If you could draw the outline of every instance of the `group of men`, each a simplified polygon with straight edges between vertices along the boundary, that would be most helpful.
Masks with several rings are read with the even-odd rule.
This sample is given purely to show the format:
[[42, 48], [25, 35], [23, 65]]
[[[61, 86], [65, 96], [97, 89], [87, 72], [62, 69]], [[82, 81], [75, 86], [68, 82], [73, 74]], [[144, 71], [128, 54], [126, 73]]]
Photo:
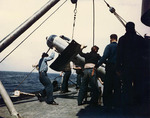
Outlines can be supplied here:
[[[110, 44], [107, 45], [102, 56], [98, 54], [99, 47], [95, 45], [91, 49], [90, 53], [83, 53], [82, 50], [86, 47], [81, 45], [81, 50], [79, 55], [85, 58], [85, 62], [83, 72], [82, 81], [80, 87], [77, 102], [78, 100], [78, 105], [84, 104], [83, 99], [87, 96], [88, 86], [90, 85], [91, 98], [90, 103], [92, 105], [98, 105], [98, 101], [100, 92], [98, 88], [97, 78], [97, 68], [103, 64], [106, 64], [105, 69], [106, 73], [104, 81], [103, 100], [104, 106], [109, 107], [118, 107], [123, 106], [123, 107], [136, 105], [140, 105], [145, 103], [145, 98], [148, 102], [148, 97], [147, 93], [149, 84], [146, 82], [149, 76], [147, 76], [149, 71], [147, 68], [144, 72], [145, 66], [145, 57], [146, 59], [145, 53], [146, 47], [145, 43], [144, 38], [136, 34], [135, 28], [135, 24], [132, 22], [128, 22], [126, 25], [126, 33], [121, 37], [119, 39], [118, 44], [117, 41], [118, 38], [116, 34], [110, 34]], [[41, 59], [39, 62], [39, 74], [40, 82], [44, 85], [45, 89], [39, 94], [38, 93], [38, 98], [47, 96], [46, 103], [54, 105], [58, 105], [53, 98], [53, 88], [51, 83], [47, 76], [47, 72], [48, 68], [47, 65], [47, 61], [51, 60], [55, 57], [53, 52], [50, 57], [44, 52]], [[64, 88], [68, 85], [68, 77], [72, 73], [69, 71], [64, 71], [68, 74], [64, 75], [67, 76], [65, 82], [62, 86], [62, 92], [68, 92], [68, 88]], [[147, 86], [146, 91], [144, 90]]]

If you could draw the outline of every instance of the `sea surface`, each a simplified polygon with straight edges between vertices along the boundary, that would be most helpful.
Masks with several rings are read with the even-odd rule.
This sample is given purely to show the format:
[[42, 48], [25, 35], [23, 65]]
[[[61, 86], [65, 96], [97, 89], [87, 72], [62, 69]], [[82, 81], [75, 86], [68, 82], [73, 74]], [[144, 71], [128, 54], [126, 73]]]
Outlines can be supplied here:
[[[5, 88], [8, 94], [12, 94], [15, 90], [20, 90], [21, 92], [25, 92], [30, 93], [42, 90], [44, 88], [42, 84], [40, 83], [39, 78], [39, 74], [34, 72], [35, 73], [25, 72], [20, 72], [4, 71], [0, 71], [0, 80]], [[56, 73], [48, 73], [48, 76], [52, 83], [55, 79], [58, 83], [60, 87], [62, 77], [58, 76], [60, 75]], [[73, 73], [70, 77], [71, 82], [70, 80], [69, 83], [70, 85], [76, 83], [76, 75], [74, 74]]]

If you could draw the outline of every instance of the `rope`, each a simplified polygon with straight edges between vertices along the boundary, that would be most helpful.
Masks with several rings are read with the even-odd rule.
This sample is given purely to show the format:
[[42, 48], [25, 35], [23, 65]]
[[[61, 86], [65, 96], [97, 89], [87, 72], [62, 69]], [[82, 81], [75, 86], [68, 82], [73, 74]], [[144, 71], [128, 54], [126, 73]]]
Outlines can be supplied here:
[[[30, 17], [25, 21], [21, 24], [14, 30], [4, 38], [0, 41], [0, 43], [4, 41], [4, 39], [5, 41], [8, 36], [9, 36], [18, 29], [27, 21], [33, 16]], [[42, 8], [40, 9], [33, 14], [35, 14], [39, 12], [39, 10], [40, 12]]]
[[77, 3], [75, 4], [74, 15], [73, 27], [72, 34], [72, 39], [73, 41], [74, 33], [75, 26], [76, 20], [77, 8]]
[[[27, 21], [29, 21], [27, 20], [31, 18], [29, 18], [25, 21], [14, 30], [4, 38], [0, 41], [1, 44], [4, 40], [7, 40], [5, 39], [9, 36], [18, 29]], [[40, 10], [39, 9], [39, 11], [40, 11]], [[38, 12], [38, 11], [37, 10], [37, 12]]]
[[[123, 25], [125, 27], [125, 23], [127, 22], [121, 17], [116, 12], [115, 9], [109, 5], [105, 0], [104, 1], [109, 8], [109, 11], [114, 14], [117, 18]], [[124, 21], [124, 22], [123, 21]], [[125, 23], [124, 23], [125, 22]]]
[[24, 82], [22, 81], [26, 81], [24, 80], [27, 79], [35, 69], [37, 67], [34, 67], [30, 73], [24, 78], [14, 90], [14, 91]]
[[95, 39], [95, 4], [94, 0], [93, 1], [93, 47], [94, 45], [95, 41], [94, 43]]
[[118, 14], [115, 12], [114, 14], [117, 18], [122, 24], [125, 28], [126, 22], [124, 23]]
[[[38, 66], [35, 66], [31, 71], [19, 84], [14, 90], [14, 91], [27, 79], [32, 73], [36, 68]], [[51, 48], [49, 48], [46, 53], [48, 53], [50, 49]]]
[[[113, 13], [122, 24], [125, 28], [127, 22], [120, 16], [116, 13], [115, 9], [109, 5], [106, 1], [107, 0], [104, 0], [104, 1], [109, 8], [110, 12]], [[136, 31], [137, 34], [141, 36], [141, 34], [140, 33]]]
[[9, 53], [0, 61], [1, 64], [12, 52], [14, 52], [23, 42], [30, 36], [41, 26], [53, 15], [56, 11], [60, 9], [60, 7], [62, 7], [67, 0], [61, 4], [52, 14], [49, 15], [51, 16], [49, 16], [36, 28], [27, 36], [24, 40], [20, 43]]
[[[14, 30], [4, 38], [0, 41], [0, 44], [2, 42], [9, 36], [18, 29], [27, 21], [32, 17], [33, 16], [30, 17], [25, 21], [21, 24]], [[40, 9], [33, 14], [35, 14], [39, 12], [39, 10], [40, 12], [42, 8]]]

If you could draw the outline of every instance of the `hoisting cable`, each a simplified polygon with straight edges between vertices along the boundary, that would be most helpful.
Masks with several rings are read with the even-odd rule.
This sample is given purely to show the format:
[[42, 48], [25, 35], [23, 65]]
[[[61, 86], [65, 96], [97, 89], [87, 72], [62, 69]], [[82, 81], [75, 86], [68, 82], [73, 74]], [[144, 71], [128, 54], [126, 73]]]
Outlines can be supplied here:
[[[37, 67], [39, 65], [34, 66], [34, 67], [29, 74], [26, 75], [26, 76], [19, 84], [14, 90], [14, 91], [27, 79]], [[51, 48], [49, 48], [46, 53], [48, 53], [50, 49]]]
[[[122, 24], [125, 28], [127, 22], [120, 16], [117, 14], [115, 8], [111, 7], [106, 1], [107, 0], [104, 0], [104, 1], [109, 8], [109, 11], [114, 14], [117, 18]], [[139, 33], [136, 31], [137, 34], [141, 36], [140, 33]]]
[[76, 20], [77, 8], [77, 2], [75, 3], [74, 16], [73, 26], [72, 33], [72, 41], [74, 37], [74, 32]]
[[95, 43], [95, 4], [94, 0], [93, 1], [93, 47]]
[[61, 8], [64, 4], [65, 2], [66, 4], [67, 0], [63, 2], [56, 10], [45, 19], [42, 23], [29, 34], [26, 38], [22, 41], [10, 52], [3, 58], [0, 62], [1, 63], [13, 52], [27, 39], [28, 39], [28, 37], [32, 35], [36, 30], [40, 28], [40, 26], [42, 26], [54, 13]]
[[0, 39], [0, 43], [1, 43], [6, 40], [7, 37], [9, 36], [18, 29], [19, 29], [20, 26], [22, 26], [22, 24], [23, 24], [27, 21], [24, 22], [20, 25], [18, 27], [5, 37], [1, 40]]
[[31, 74], [35, 69], [37, 67], [34, 67], [30, 73], [24, 78], [14, 90], [14, 91], [26, 80]]
[[[123, 18], [120, 18], [120, 16], [116, 13], [115, 9], [112, 7], [104, 0], [105, 3], [106, 3], [106, 5], [109, 7], [109, 10], [110, 12], [113, 13], [122, 24], [125, 27], [126, 21]], [[123, 21], [124, 21], [124, 22]], [[124, 22], [125, 22], [125, 23]]]

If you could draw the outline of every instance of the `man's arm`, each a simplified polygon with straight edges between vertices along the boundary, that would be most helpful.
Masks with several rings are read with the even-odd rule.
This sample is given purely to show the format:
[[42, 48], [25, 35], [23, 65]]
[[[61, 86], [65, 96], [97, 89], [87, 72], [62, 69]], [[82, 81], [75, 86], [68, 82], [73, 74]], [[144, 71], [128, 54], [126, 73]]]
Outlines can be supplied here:
[[52, 54], [48, 57], [43, 58], [46, 60], [44, 61], [49, 61], [53, 59], [54, 59], [55, 55], [55, 52], [56, 48], [54, 46], [51, 53]]
[[80, 49], [81, 47], [81, 51], [79, 53], [80, 56], [85, 57], [86, 54], [82, 52], [83, 49], [87, 47], [88, 46], [81, 45]]
[[96, 65], [95, 68], [97, 68], [103, 64], [105, 62], [106, 62], [107, 57], [108, 59], [109, 54], [109, 50], [110, 50], [108, 45], [107, 45], [104, 51], [103, 55]]

